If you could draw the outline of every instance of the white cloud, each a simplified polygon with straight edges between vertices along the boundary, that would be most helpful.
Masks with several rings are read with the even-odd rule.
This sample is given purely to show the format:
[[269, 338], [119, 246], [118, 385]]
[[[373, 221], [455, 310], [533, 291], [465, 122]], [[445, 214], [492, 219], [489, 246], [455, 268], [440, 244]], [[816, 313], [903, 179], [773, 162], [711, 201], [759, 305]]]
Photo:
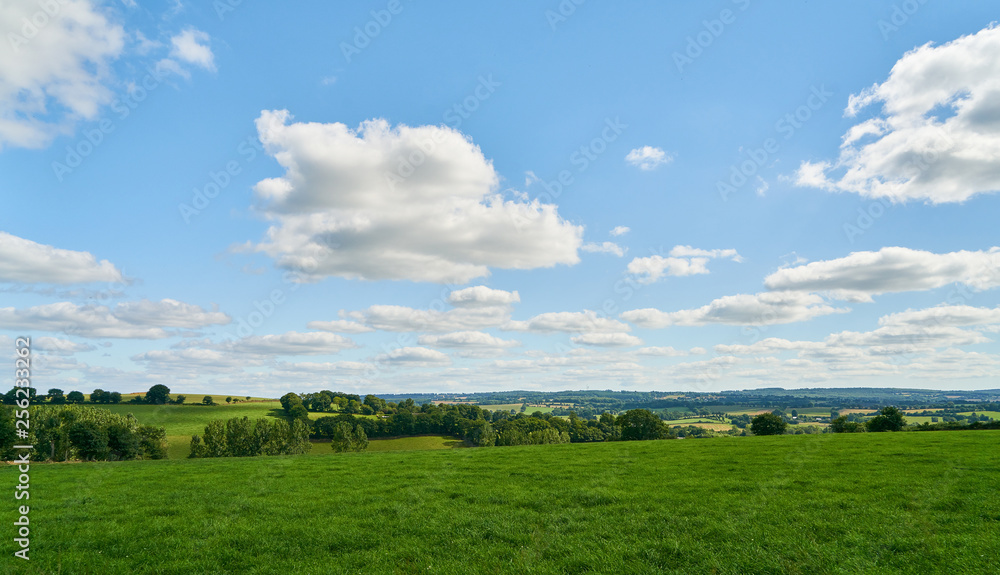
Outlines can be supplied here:
[[334, 277], [464, 283], [474, 278], [489, 275], [489, 268], [527, 269], [577, 263], [583, 228], [561, 220], [554, 205], [506, 200], [497, 192], [499, 177], [479, 148], [460, 132], [443, 126], [392, 127], [384, 120], [365, 121], [355, 131], [342, 124], [290, 123], [288, 111], [263, 111], [257, 123], [260, 140], [287, 172], [281, 177], [261, 181], [254, 187], [260, 210], [275, 223], [256, 249], [272, 256], [279, 267], [304, 273], [311, 279]]
[[498, 306], [458, 308], [446, 311], [430, 310], [420, 310], [403, 306], [389, 305], [374, 305], [362, 311], [343, 312], [346, 316], [378, 330], [391, 331], [410, 331], [443, 332], [474, 330], [501, 326], [509, 320], [511, 312], [509, 307]]
[[520, 302], [520, 298], [517, 291], [510, 292], [502, 290], [493, 289], [483, 286], [475, 286], [450, 292], [447, 299], [448, 303], [456, 307], [484, 307], [505, 306]]
[[69, 284], [74, 283], [105, 282], [120, 282], [124, 281], [121, 271], [107, 260], [98, 261], [91, 253], [67, 250], [41, 244], [0, 231], [0, 281], [4, 282]]
[[569, 333], [602, 333], [625, 332], [630, 331], [629, 326], [613, 319], [601, 317], [591, 310], [585, 310], [581, 312], [551, 312], [538, 315], [526, 321], [512, 321], [505, 325], [502, 329], [517, 331], [526, 331], [544, 333], [560, 332]]
[[164, 327], [195, 329], [214, 324], [219, 325], [229, 324], [230, 320], [229, 316], [219, 311], [207, 311], [198, 306], [171, 299], [164, 299], [157, 302], [146, 300], [119, 303], [114, 310], [114, 315], [119, 319], [128, 323], [138, 325], [154, 325]]
[[643, 344], [642, 339], [626, 333], [617, 332], [615, 333], [586, 333], [579, 336], [572, 337], [571, 340], [574, 344], [601, 347], [629, 347]]
[[828, 293], [835, 298], [856, 301], [871, 301], [872, 296], [884, 293], [927, 290], [958, 282], [979, 290], [1000, 286], [1000, 248], [994, 247], [986, 251], [960, 251], [940, 254], [900, 247], [887, 247], [875, 252], [854, 252], [843, 258], [813, 262], [805, 265], [781, 269], [765, 278], [765, 285], [771, 290], [802, 290]]
[[623, 257], [626, 251], [620, 246], [612, 242], [605, 241], [600, 244], [591, 242], [585, 244], [581, 247], [582, 251], [593, 253], [607, 253], [615, 255], [618, 257]]
[[392, 351], [388, 353], [376, 356], [375, 362], [379, 364], [400, 365], [415, 367], [425, 367], [450, 365], [452, 360], [445, 354], [436, 350], [420, 347], [403, 347]]
[[633, 310], [622, 313], [621, 318], [643, 328], [661, 328], [674, 325], [681, 326], [695, 326], [711, 324], [742, 325], [766, 325], [790, 323], [807, 320], [818, 316], [849, 311], [828, 306], [821, 296], [802, 292], [764, 292], [752, 295], [742, 294], [721, 297], [702, 307], [695, 309], [667, 312], [651, 308]]
[[610, 231], [610, 235], [614, 237], [618, 237], [626, 234], [631, 231], [629, 227], [625, 226], [617, 226]]
[[189, 27], [171, 38], [172, 49], [169, 55], [187, 63], [199, 66], [210, 71], [215, 71], [214, 56], [209, 46], [210, 36], [205, 32]]
[[964, 305], [942, 305], [920, 310], [909, 309], [905, 311], [881, 317], [878, 324], [882, 326], [899, 325], [930, 326], [944, 326], [957, 327], [977, 325], [1000, 324], [1000, 307], [994, 308], [981, 308]]
[[281, 334], [270, 334], [243, 338], [220, 344], [221, 348], [240, 354], [247, 354], [255, 356], [303, 355], [323, 355], [337, 353], [342, 350], [358, 347], [351, 339], [336, 334], [325, 332], [288, 332]]
[[69, 302], [52, 303], [24, 309], [0, 308], [0, 324], [7, 329], [28, 329], [36, 331], [50, 331], [91, 338], [116, 338], [159, 339], [169, 337], [176, 333], [163, 328], [199, 328], [215, 324], [226, 324], [230, 322], [230, 317], [221, 312], [207, 311], [197, 306], [167, 299], [159, 302], [144, 301], [119, 303], [113, 310], [106, 306], [94, 305], [79, 305]]
[[[62, 0], [57, 3], [59, 13], [49, 16], [38, 2], [23, 1], [0, 2], [0, 29], [6, 32], [0, 46], [0, 150], [5, 146], [37, 148], [47, 145], [56, 135], [70, 132], [76, 121], [96, 118], [101, 107], [110, 101], [111, 93], [107, 86], [110, 75], [110, 65], [123, 52], [125, 35], [121, 26], [110, 21], [101, 6], [89, 0]], [[45, 24], [41, 26], [30, 23], [34, 19]]]
[[51, 355], [67, 356], [82, 352], [91, 351], [97, 348], [89, 344], [73, 342], [68, 340], [44, 336], [31, 339], [31, 346], [34, 350], [43, 351]]
[[933, 203], [962, 202], [976, 195], [1000, 190], [1000, 29], [992, 26], [938, 47], [928, 43], [905, 54], [893, 67], [887, 80], [850, 97], [845, 115], [852, 117], [871, 104], [882, 104], [882, 113], [851, 128], [844, 136], [838, 162], [803, 162], [797, 174], [797, 185], [857, 193], [868, 198], [887, 198], [894, 202], [924, 200]]
[[513, 340], [505, 340], [484, 332], [474, 331], [462, 331], [438, 335], [421, 335], [418, 339], [419, 344], [433, 347], [456, 348], [475, 348], [496, 349], [520, 346], [520, 342]]
[[719, 258], [728, 258], [735, 262], [742, 262], [741, 256], [733, 249], [724, 249], [706, 250], [681, 245], [673, 247], [668, 257], [656, 255], [648, 257], [634, 258], [627, 266], [628, 272], [639, 277], [640, 283], [653, 283], [665, 275], [670, 276], [685, 276], [710, 273], [706, 265], [710, 259]]
[[665, 357], [674, 357], [685, 356], [689, 354], [689, 352], [678, 350], [669, 346], [664, 347], [644, 347], [636, 351], [637, 354], [642, 356]]
[[713, 348], [716, 353], [723, 355], [761, 355], [772, 354], [787, 351], [796, 351], [812, 349], [819, 349], [825, 347], [821, 342], [799, 341], [791, 341], [779, 338], [766, 338], [751, 344], [743, 344], [717, 345]]
[[314, 330], [326, 331], [330, 332], [339, 333], [357, 334], [375, 331], [375, 329], [357, 322], [348, 320], [332, 320], [330, 321], [311, 321], [307, 323], [307, 328]]
[[631, 165], [646, 171], [654, 169], [660, 165], [669, 163], [673, 161], [673, 156], [659, 148], [647, 146], [631, 150], [624, 159]]

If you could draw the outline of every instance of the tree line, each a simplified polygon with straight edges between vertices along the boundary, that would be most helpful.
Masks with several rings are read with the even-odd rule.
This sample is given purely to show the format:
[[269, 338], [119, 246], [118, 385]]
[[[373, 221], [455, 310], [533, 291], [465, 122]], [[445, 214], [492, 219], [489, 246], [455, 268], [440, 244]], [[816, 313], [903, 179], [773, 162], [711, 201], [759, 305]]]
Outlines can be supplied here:
[[6, 461], [14, 458], [13, 445], [20, 444], [34, 445], [29, 458], [33, 461], [105, 460], [160, 459], [167, 457], [164, 428], [141, 424], [132, 416], [117, 414], [105, 409], [86, 406], [64, 405], [60, 406], [42, 405], [27, 408], [30, 425], [27, 438], [19, 438], [15, 426], [15, 416], [20, 418], [23, 414], [5, 406], [0, 407], [0, 454]]

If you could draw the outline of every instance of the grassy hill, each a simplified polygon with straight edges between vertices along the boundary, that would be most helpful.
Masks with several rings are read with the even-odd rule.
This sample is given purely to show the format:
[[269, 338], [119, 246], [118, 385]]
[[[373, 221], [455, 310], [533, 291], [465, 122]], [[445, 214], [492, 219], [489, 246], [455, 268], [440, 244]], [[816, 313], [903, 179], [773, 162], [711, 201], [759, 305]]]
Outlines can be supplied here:
[[[6, 572], [17, 573], [632, 573], [807, 574], [860, 573], [1000, 573], [1000, 497], [1000, 431], [785, 436], [348, 454], [314, 456], [31, 465], [32, 561], [4, 559]], [[4, 485], [16, 484], [16, 466], [0, 469]], [[10, 504], [3, 515], [9, 526], [15, 517]]]

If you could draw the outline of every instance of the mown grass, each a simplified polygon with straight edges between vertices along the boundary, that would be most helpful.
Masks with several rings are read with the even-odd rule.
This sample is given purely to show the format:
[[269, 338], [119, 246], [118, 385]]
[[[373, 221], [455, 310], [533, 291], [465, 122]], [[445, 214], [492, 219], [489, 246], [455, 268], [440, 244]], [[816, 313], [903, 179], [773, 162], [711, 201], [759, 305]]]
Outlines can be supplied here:
[[153, 405], [131, 404], [103, 405], [97, 406], [122, 414], [132, 413], [140, 423], [164, 428], [168, 436], [177, 436], [186, 435], [189, 442], [192, 434], [202, 434], [207, 423], [214, 420], [246, 416], [252, 419], [264, 417], [275, 414], [282, 406], [277, 400], [257, 403], [247, 402], [228, 405], [224, 404], [216, 406], [178, 405]]
[[[929, 433], [811, 435], [341, 454], [324, 457], [284, 457], [37, 465], [31, 467], [31, 562], [6, 557], [1, 561], [8, 573], [193, 573], [530, 573], [898, 574], [1000, 572], [1000, 497], [1000, 430]], [[16, 466], [0, 469], [4, 486], [16, 483]], [[15, 518], [13, 499], [0, 518], [9, 527]]]

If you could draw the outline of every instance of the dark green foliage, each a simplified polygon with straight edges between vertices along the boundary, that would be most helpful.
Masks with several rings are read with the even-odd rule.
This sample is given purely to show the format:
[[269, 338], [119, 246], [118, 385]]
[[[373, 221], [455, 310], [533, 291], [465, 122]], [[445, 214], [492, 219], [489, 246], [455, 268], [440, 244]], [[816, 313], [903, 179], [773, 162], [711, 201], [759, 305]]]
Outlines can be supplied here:
[[151, 404], [160, 405], [168, 403], [170, 400], [169, 394], [170, 390], [166, 385], [158, 384], [151, 387], [145, 395], [145, 402]]
[[49, 403], [56, 405], [61, 405], [66, 403], [66, 397], [61, 389], [54, 388], [48, 390], [47, 395]]
[[203, 397], [201, 404], [203, 405], [212, 406], [217, 404], [214, 401], [212, 396], [208, 395], [207, 395]]
[[302, 400], [299, 395], [290, 392], [282, 396], [279, 400], [286, 415], [290, 415], [293, 407], [297, 405], [302, 405]]
[[108, 456], [109, 450], [109, 434], [93, 421], [78, 421], [69, 426], [68, 435], [72, 447], [76, 449], [81, 459], [88, 460], [102, 459]]
[[664, 439], [670, 437], [670, 431], [660, 418], [647, 409], [632, 409], [617, 417], [616, 423], [621, 429], [621, 440], [647, 440]]
[[109, 450], [108, 459], [115, 460], [128, 460], [137, 458], [141, 454], [140, 436], [131, 429], [121, 424], [115, 424], [107, 427], [107, 446]]
[[784, 433], [787, 427], [787, 423], [784, 418], [773, 413], [766, 413], [755, 416], [751, 421], [751, 432], [755, 435], [779, 435]]
[[867, 429], [872, 432], [899, 431], [905, 426], [905, 420], [902, 413], [896, 407], [888, 406], [883, 408], [878, 415], [874, 417], [867, 422]]
[[79, 391], [72, 391], [67, 394], [66, 399], [68, 403], [72, 403], [76, 404], [81, 403], [85, 401], [85, 397], [83, 393]]
[[331, 432], [331, 447], [336, 452], [357, 452], [366, 450], [369, 443], [367, 436], [362, 426], [358, 425], [353, 426], [349, 423], [340, 421], [333, 426]]
[[849, 420], [847, 416], [840, 416], [830, 422], [830, 430], [834, 433], [852, 433], [865, 432], [867, 428], [863, 422], [853, 421]]
[[219, 457], [250, 457], [264, 455], [291, 455], [303, 453], [311, 448], [308, 429], [302, 420], [296, 419], [289, 423], [283, 420], [270, 418], [251, 420], [247, 416], [210, 422], [205, 428], [203, 435], [192, 437], [190, 458]]

